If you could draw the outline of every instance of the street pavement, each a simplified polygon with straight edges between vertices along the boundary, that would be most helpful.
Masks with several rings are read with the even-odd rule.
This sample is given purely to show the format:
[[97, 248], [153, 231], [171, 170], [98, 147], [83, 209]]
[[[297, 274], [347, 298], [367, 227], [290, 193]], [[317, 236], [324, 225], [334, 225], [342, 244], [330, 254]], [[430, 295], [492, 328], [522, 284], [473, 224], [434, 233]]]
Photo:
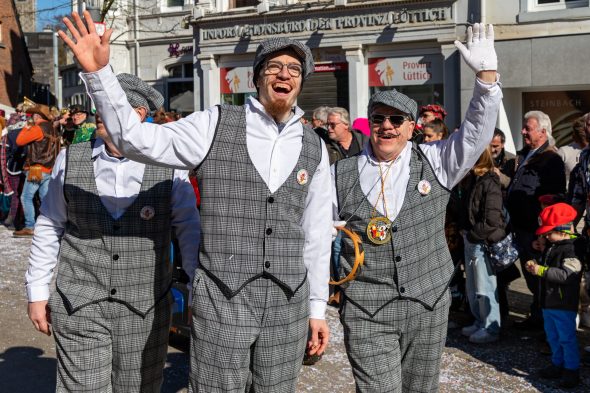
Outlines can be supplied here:
[[[530, 299], [522, 278], [511, 285], [510, 299], [515, 309], [498, 343], [475, 346], [460, 335], [459, 329], [450, 330], [443, 357], [440, 378], [440, 392], [562, 392], [550, 383], [538, 378], [537, 372], [550, 361], [549, 356], [540, 354], [540, 343], [534, 334], [513, 330], [510, 321], [522, 318]], [[0, 393], [44, 393], [54, 391], [56, 362], [54, 340], [35, 331], [26, 314], [26, 296], [24, 281], [30, 239], [13, 239], [11, 232], [0, 225]], [[327, 316], [331, 331], [330, 347], [320, 362], [313, 366], [304, 366], [299, 377], [297, 392], [330, 393], [354, 393], [354, 384], [343, 344], [343, 335], [336, 309], [329, 307]], [[174, 340], [169, 348], [162, 393], [186, 392], [188, 368], [187, 344], [181, 340]], [[583, 366], [581, 370], [583, 381], [581, 386], [567, 392], [590, 392], [590, 367]], [[590, 329], [579, 330], [580, 346], [590, 345]], [[453, 313], [452, 319], [460, 323], [467, 323], [466, 315]]]

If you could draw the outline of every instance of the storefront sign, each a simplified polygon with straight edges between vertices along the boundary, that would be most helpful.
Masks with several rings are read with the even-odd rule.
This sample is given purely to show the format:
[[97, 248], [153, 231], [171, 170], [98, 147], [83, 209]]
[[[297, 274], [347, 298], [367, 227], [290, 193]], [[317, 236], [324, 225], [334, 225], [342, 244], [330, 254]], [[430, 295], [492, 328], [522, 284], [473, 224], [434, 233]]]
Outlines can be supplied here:
[[314, 68], [314, 72], [316, 73], [321, 72], [335, 72], [344, 71], [348, 69], [348, 63], [330, 63], [326, 64], [315, 64]]
[[247, 93], [256, 92], [256, 89], [252, 80], [253, 74], [252, 67], [236, 67], [234, 68], [221, 68], [220, 73], [221, 93], [226, 94]]
[[564, 146], [572, 141], [571, 135], [573, 122], [577, 119], [590, 111], [590, 92], [586, 90], [582, 91], [561, 91], [539, 92], [526, 92], [522, 94], [523, 109], [525, 113], [529, 111], [536, 110], [542, 111], [550, 117], [552, 125], [552, 136], [555, 138], [557, 146]]
[[442, 83], [442, 61], [440, 56], [431, 55], [426, 56], [395, 58], [371, 58], [368, 60], [369, 76], [369, 86], [394, 86], [417, 85]]
[[409, 10], [405, 8], [397, 11], [391, 11], [371, 14], [348, 16], [343, 16], [331, 18], [312, 18], [301, 20], [287, 20], [267, 23], [249, 24], [215, 28], [201, 28], [201, 40], [203, 41], [264, 36], [269, 36], [307, 32], [330, 31], [376, 27], [395, 26], [428, 22], [426, 23], [445, 21], [451, 19], [451, 7], [440, 7], [438, 8]]
[[170, 57], [175, 57], [177, 58], [185, 54], [189, 53], [193, 53], [193, 45], [180, 47], [180, 43], [170, 43], [168, 48], [169, 56]]

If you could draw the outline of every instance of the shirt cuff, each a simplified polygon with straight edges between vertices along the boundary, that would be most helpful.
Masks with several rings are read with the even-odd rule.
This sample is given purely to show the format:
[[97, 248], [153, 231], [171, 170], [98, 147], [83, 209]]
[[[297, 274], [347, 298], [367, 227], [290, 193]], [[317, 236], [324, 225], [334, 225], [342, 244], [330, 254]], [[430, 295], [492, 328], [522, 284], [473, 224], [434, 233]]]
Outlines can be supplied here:
[[109, 80], [116, 77], [110, 65], [106, 65], [106, 66], [99, 70], [95, 72], [86, 73], [80, 72], [79, 75], [82, 80], [86, 86], [89, 93], [97, 92], [106, 90], [104, 85], [107, 84]]
[[309, 318], [311, 319], [315, 319], [324, 320], [325, 318], [325, 314], [327, 306], [327, 305], [326, 301], [322, 300], [310, 300], [310, 314]]
[[33, 286], [26, 285], [28, 300], [30, 302], [45, 301], [49, 299], [49, 285]]

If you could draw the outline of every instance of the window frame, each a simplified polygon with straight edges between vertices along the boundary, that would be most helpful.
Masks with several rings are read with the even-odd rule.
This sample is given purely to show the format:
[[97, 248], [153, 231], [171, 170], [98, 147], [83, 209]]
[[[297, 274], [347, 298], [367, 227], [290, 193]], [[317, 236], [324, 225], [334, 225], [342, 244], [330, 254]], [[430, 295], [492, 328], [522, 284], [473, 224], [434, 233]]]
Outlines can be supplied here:
[[590, 17], [590, 0], [578, 0], [565, 2], [565, 0], [558, 0], [560, 3], [546, 4], [538, 5], [538, 0], [520, 0], [520, 11], [517, 17], [518, 23], [551, 21], [561, 19], [567, 19], [585, 17]]
[[542, 4], [538, 4], [538, 0], [529, 0], [529, 4], [528, 11], [531, 12], [545, 11], [560, 10], [588, 6], [588, 0], [553, 0], [553, 3]]

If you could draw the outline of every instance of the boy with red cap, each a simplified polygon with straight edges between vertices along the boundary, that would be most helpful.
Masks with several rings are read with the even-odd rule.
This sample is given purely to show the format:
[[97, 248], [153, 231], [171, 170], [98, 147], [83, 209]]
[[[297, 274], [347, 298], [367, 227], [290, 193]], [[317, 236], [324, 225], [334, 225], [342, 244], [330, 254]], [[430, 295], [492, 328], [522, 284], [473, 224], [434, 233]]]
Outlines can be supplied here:
[[579, 382], [579, 370], [580, 360], [576, 335], [576, 318], [578, 306], [582, 264], [576, 256], [574, 248], [574, 241], [575, 237], [573, 223], [577, 214], [576, 210], [571, 206], [565, 203], [558, 203], [544, 208], [539, 216], [540, 227], [536, 231], [536, 235], [543, 235], [548, 243], [543, 253], [540, 265], [533, 261], [528, 261], [525, 269], [541, 278], [541, 300], [546, 336], [552, 351], [552, 364], [540, 371], [541, 377], [551, 379], [560, 379], [559, 386], [565, 388], [571, 388], [577, 386]]

